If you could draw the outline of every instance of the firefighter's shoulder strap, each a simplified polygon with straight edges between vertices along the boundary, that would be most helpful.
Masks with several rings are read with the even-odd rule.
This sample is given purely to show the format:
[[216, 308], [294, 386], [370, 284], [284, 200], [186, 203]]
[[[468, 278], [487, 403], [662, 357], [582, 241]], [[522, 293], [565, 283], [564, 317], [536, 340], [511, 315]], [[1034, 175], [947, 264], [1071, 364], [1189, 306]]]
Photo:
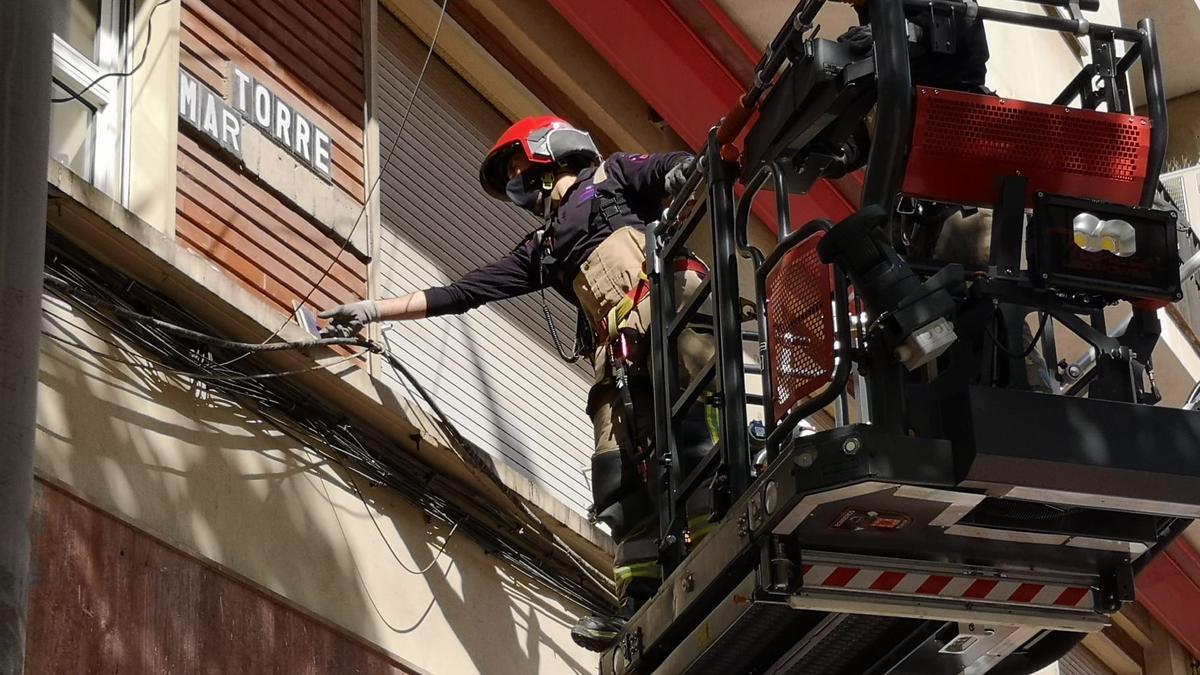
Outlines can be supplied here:
[[603, 228], [614, 231], [624, 225], [627, 217], [633, 213], [625, 198], [624, 187], [609, 171], [606, 163], [601, 163], [594, 172], [592, 180], [596, 190], [596, 194], [591, 203], [591, 212], [589, 222], [590, 227], [594, 230]]

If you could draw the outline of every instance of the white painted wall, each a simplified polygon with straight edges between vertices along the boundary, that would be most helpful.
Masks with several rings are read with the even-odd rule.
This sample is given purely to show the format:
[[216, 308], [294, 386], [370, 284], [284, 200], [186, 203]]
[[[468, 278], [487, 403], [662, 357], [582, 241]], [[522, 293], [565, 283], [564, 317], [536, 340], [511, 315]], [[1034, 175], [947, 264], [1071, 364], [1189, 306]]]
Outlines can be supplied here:
[[[1082, 64], [1069, 43], [1076, 38], [1055, 32], [990, 22], [987, 26], [991, 56], [989, 63], [988, 84], [1002, 96], [1040, 102], [1051, 102], [1078, 72]], [[1108, 24], [1121, 24], [1118, 0], [1101, 0], [1101, 11], [1086, 13], [1090, 21]], [[984, 6], [1027, 12], [1041, 12], [1039, 5], [1015, 0], [983, 0], [980, 4]]]
[[179, 66], [179, 22], [180, 0], [174, 0], [153, 13], [153, 31], [148, 23], [155, 3], [142, 0], [133, 21], [134, 41], [133, 48], [136, 58], [146, 53], [146, 59], [141, 69], [133, 75], [127, 113], [130, 131], [129, 188], [127, 208], [163, 233], [173, 237], [175, 229], [175, 212], [178, 98], [176, 94]]

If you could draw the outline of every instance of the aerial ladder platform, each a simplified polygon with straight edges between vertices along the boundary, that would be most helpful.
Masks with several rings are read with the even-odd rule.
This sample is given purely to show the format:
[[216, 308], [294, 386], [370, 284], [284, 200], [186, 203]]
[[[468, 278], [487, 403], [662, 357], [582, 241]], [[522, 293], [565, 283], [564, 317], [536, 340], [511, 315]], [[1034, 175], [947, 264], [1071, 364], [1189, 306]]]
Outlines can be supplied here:
[[[711, 247], [711, 271], [696, 297], [677, 302], [671, 283], [652, 283], [652, 346], [657, 452], [649, 472], [660, 516], [659, 559], [667, 577], [658, 592], [637, 611], [599, 665], [603, 675], [702, 673], [799, 673], [810, 675], [1030, 673], [1052, 662], [1134, 599], [1137, 573], [1200, 513], [1200, 414], [1159, 406], [1151, 359], [1160, 331], [1157, 309], [1181, 298], [1177, 213], [1154, 205], [1167, 143], [1166, 103], [1153, 20], [1126, 27], [1087, 22], [1080, 10], [1096, 10], [1098, 0], [1056, 0], [1064, 15], [994, 9], [966, 0], [868, 0], [875, 49], [865, 56], [817, 35], [813, 23], [825, 0], [803, 0], [762, 56], [753, 85], [710, 135], [684, 190], [647, 232], [648, 274], [657, 282], [703, 233]], [[1029, 102], [913, 85], [909, 50], [953, 51], [959, 30], [977, 20], [1086, 36], [1093, 59], [1053, 102]], [[906, 237], [913, 214], [946, 206], [992, 209], [989, 259], [972, 265], [939, 260]], [[789, 197], [850, 169], [869, 141], [861, 206], [842, 222], [792, 223]], [[694, 467], [677, 462], [674, 438], [680, 422], [701, 397], [719, 402], [720, 442]], [[686, 388], [679, 386], [677, 337], [687, 327], [712, 332], [716, 356]], [[751, 205], [763, 191], [774, 194], [779, 243], [766, 255], [746, 239]], [[710, 491], [719, 527], [693, 547], [686, 540], [684, 503], [698, 491]], [[1134, 114], [1126, 82], [1130, 72], [1145, 80], [1147, 113]], [[1057, 353], [1071, 338], [1088, 346], [1082, 358], [1070, 364]], [[1114, 307], [1129, 310], [1127, 321], [1108, 321]], [[832, 408], [832, 423], [812, 424], [815, 415]], [[929, 14], [920, 30], [906, 9]], [[762, 411], [763, 425], [750, 424], [748, 409]], [[753, 297], [754, 317], [747, 320], [744, 297]], [[748, 392], [748, 381], [762, 381], [761, 393]]]

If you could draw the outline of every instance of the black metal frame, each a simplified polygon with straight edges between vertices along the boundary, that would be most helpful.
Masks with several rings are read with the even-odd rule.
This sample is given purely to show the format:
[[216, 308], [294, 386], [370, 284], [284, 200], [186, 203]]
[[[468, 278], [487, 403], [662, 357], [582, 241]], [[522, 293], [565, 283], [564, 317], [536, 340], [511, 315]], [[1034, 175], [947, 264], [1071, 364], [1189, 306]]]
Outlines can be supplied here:
[[[714, 494], [717, 514], [745, 490], [753, 476], [744, 406], [732, 403], [747, 400], [736, 256], [748, 259], [754, 267], [759, 310], [757, 332], [760, 362], [765, 366], [768, 336], [763, 298], [765, 275], [793, 246], [830, 225], [817, 220], [793, 232], [787, 196], [789, 164], [773, 160], [754, 168], [744, 194], [735, 201], [732, 190], [744, 168], [723, 158], [725, 126], [713, 130], [682, 193], [648, 232], [647, 249], [651, 281], [661, 280], [707, 214], [711, 223], [713, 255], [711, 275], [689, 306], [677, 308], [672, 283], [652, 283], [651, 299], [654, 315], [652, 334], [658, 447], [669, 450], [659, 454], [660, 551], [668, 572], [684, 555], [682, 503], [706, 481]], [[904, 7], [975, 14], [977, 19], [1087, 35], [1098, 55], [1097, 64], [1086, 66], [1054, 102], [1065, 105], [1076, 99], [1091, 109], [1105, 102], [1112, 111], [1129, 112], [1128, 90], [1118, 84], [1138, 60], [1142, 62], [1152, 127], [1149, 171], [1143, 201], [1150, 204], [1166, 148], [1166, 108], [1154, 23], [1146, 18], [1134, 29], [1090, 23], [1079, 18], [1063, 18], [976, 6], [963, 0], [906, 0], [898, 2], [872, 2], [870, 9], [875, 45], [878, 114], [861, 205], [879, 205], [890, 212], [898, 196], [911, 140], [913, 92], [908, 56], [909, 33]], [[1021, 213], [1015, 203], [1026, 187], [1019, 181], [1000, 186], [999, 201], [1014, 206], [997, 208], [991, 274], [1014, 283], [1004, 291], [1004, 302], [1045, 311], [1095, 345], [1108, 338], [1073, 317], [1080, 311], [1033, 289], [1020, 271]], [[840, 349], [834, 379], [822, 393], [775, 425], [771, 399], [771, 368], [761, 367], [769, 451], [784, 441], [800, 421], [836, 399], [846, 387], [852, 364], [845, 275], [835, 273], [835, 307]], [[672, 454], [675, 422], [706, 388], [715, 391], [721, 402], [720, 445], [687, 477]], [[712, 323], [717, 356], [685, 392], [679, 392], [674, 339], [707, 301], [713, 302]], [[802, 1], [760, 61], [754, 87], [742, 98], [741, 107], [752, 108], [760, 103], [797, 40], [802, 39], [825, 0]], [[768, 184], [775, 190], [780, 240], [769, 257], [748, 244], [745, 230], [753, 200]], [[888, 375], [876, 378], [886, 391], [872, 397], [899, 396], [904, 379]], [[680, 216], [702, 187], [707, 199], [682, 221]], [[1131, 43], [1127, 54], [1118, 60], [1111, 58], [1116, 40]], [[1074, 0], [1061, 0], [1049, 4], [1071, 8]], [[1041, 335], [1046, 350], [1053, 354], [1053, 343]], [[1076, 3], [1083, 9], [1095, 8], [1097, 2]], [[1098, 91], [1091, 82], [1098, 76], [1104, 84]]]
[[[951, 439], [968, 433], [947, 422], [955, 400], [981, 379], [996, 381], [992, 360], [1009, 373], [1008, 387], [1027, 390], [1030, 385], [1013, 354], [1025, 348], [1019, 328], [1028, 312], [1042, 312], [1095, 347], [1098, 366], [1068, 394], [1090, 390], [1090, 397], [1130, 403], [1145, 402], [1133, 365], [1137, 354], [1147, 354], [1157, 337], [1154, 317], [1141, 316], [1123, 336], [1109, 336], [1094, 305], [1080, 304], [1037, 285], [1021, 268], [1025, 183], [1021, 178], [998, 184], [991, 265], [984, 278], [954, 293], [964, 309], [954, 320], [960, 336], [950, 355], [955, 364], [968, 364], [924, 382], [906, 373], [889, 350], [865, 336], [869, 327], [852, 336], [846, 271], [835, 267], [833, 297], [838, 346], [836, 365], [828, 387], [775, 423], [765, 291], [766, 275], [797, 245], [817, 233], [838, 227], [826, 221], [813, 221], [793, 230], [788, 198], [790, 173], [800, 170], [787, 158], [763, 157], [747, 167], [731, 161], [730, 142], [772, 88], [785, 60], [795, 56], [824, 0], [802, 0], [757, 65], [755, 82], [729, 117], [712, 130], [681, 193], [646, 231], [647, 272], [651, 280], [651, 346], [657, 460], [650, 471], [659, 513], [659, 560], [668, 575], [685, 559], [685, 503], [699, 489], [711, 490], [716, 518], [744, 498], [755, 477], [745, 405], [760, 398], [746, 392], [745, 342], [756, 340], [761, 366], [768, 458], [774, 460], [782, 447], [792, 445], [798, 423], [845, 394], [853, 365], [868, 376], [873, 428], [896, 439], [906, 437], [913, 428], [926, 437]], [[870, 0], [878, 110], [861, 206], [878, 206], [892, 214], [901, 189], [911, 140], [914, 103], [908, 52], [909, 32], [904, 7], [973, 14], [977, 19], [1087, 35], [1098, 55], [1096, 66], [1086, 66], [1054, 102], [1064, 106], [1079, 98], [1083, 107], [1129, 112], [1128, 90], [1118, 84], [1140, 58], [1152, 123], [1150, 159], [1142, 206], [1150, 207], [1166, 150], [1166, 107], [1154, 23], [1145, 19], [1134, 29], [1088, 23], [1075, 9], [1096, 9], [1096, 0], [1044, 0], [1040, 3], [1072, 8], [1072, 19], [981, 7], [968, 0]], [[685, 476], [674, 443], [680, 419], [707, 389], [720, 404], [720, 443]], [[680, 307], [670, 272], [705, 218], [710, 222], [712, 255], [709, 277], [686, 306]], [[716, 355], [684, 391], [679, 384], [677, 339], [682, 329], [697, 320], [705, 303], [712, 303], [711, 323]], [[769, 256], [749, 243], [746, 231], [753, 200], [767, 187], [774, 189], [780, 239]], [[738, 257], [753, 265], [757, 303], [756, 332], [742, 330]], [[1008, 330], [998, 337], [991, 331], [996, 304], [1006, 306]], [[1037, 337], [1046, 356], [1054, 358], [1053, 321]], [[1124, 58], [1112, 59], [1116, 40], [1131, 43]], [[739, 176], [749, 177], [740, 200], [733, 195]], [[927, 407], [928, 413], [915, 414], [904, 406]], [[1097, 76], [1104, 84], [1099, 90], [1092, 85]]]

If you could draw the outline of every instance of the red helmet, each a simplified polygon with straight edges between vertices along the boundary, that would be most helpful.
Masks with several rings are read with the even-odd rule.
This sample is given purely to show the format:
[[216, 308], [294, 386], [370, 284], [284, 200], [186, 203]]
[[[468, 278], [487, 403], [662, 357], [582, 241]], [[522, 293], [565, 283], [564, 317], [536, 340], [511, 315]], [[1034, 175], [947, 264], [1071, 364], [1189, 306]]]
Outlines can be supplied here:
[[572, 166], [594, 164], [600, 161], [599, 151], [589, 134], [574, 127], [563, 119], [553, 116], [536, 116], [517, 121], [503, 133], [485, 157], [480, 169], [480, 182], [486, 192], [499, 199], [507, 199], [505, 187], [508, 181], [507, 164], [513, 153], [520, 150], [531, 163], [558, 166]]

